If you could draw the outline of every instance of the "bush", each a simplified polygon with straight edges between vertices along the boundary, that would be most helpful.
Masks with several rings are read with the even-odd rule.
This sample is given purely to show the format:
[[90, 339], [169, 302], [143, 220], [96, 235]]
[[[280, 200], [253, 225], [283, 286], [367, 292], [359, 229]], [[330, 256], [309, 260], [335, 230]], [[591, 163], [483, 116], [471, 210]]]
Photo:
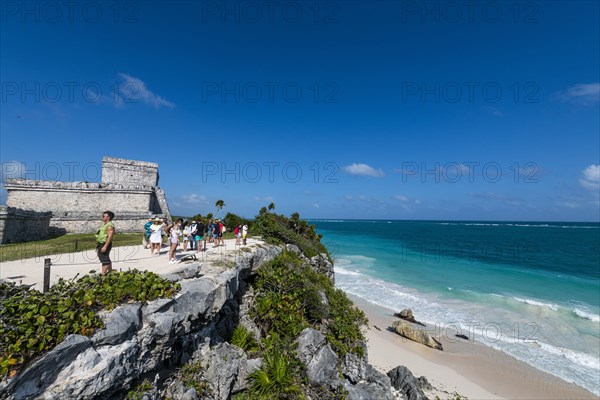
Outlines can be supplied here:
[[299, 219], [298, 213], [294, 213], [290, 219], [282, 215], [273, 214], [266, 212], [258, 214], [254, 223], [255, 231], [260, 234], [267, 243], [276, 244], [294, 244], [309, 258], [322, 253], [329, 255], [327, 249], [320, 241], [321, 235], [317, 234], [314, 225], [309, 226], [307, 222]]
[[[340, 355], [350, 352], [363, 356], [364, 350], [360, 342], [365, 339], [360, 327], [369, 323], [363, 312], [352, 304], [343, 291], [335, 288], [332, 281], [308, 267], [302, 266], [302, 260], [294, 253], [285, 251], [278, 256], [258, 269], [255, 283], [256, 297], [251, 314], [265, 336], [275, 334], [290, 341], [294, 340], [304, 328], [311, 327], [324, 330], [325, 335], [335, 351]], [[320, 293], [324, 293], [328, 302], [323, 302]]]
[[98, 329], [103, 328], [103, 323], [95, 312], [101, 309], [112, 309], [121, 303], [139, 301], [144, 302], [163, 297], [171, 297], [180, 289], [179, 285], [164, 280], [154, 273], [135, 271], [115, 272], [105, 275], [86, 275], [77, 281], [60, 279], [47, 294], [11, 283], [0, 283], [0, 335], [3, 339], [0, 343], [0, 378], [5, 375], [14, 376], [30, 360], [40, 354], [53, 348], [69, 334], [79, 334], [91, 337]]

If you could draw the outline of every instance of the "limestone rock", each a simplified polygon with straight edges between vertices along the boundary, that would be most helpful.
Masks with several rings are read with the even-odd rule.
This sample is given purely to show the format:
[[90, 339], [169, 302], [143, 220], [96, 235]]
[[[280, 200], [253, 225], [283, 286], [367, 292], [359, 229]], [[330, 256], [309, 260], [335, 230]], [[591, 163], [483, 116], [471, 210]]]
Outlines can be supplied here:
[[92, 343], [89, 338], [79, 335], [69, 335], [56, 347], [36, 361], [15, 378], [7, 385], [6, 389], [9, 393], [12, 392], [15, 399], [21, 399], [38, 395], [44, 390], [47, 385], [55, 379], [57, 374], [67, 365], [75, 359], [79, 353], [84, 351], [90, 347]]
[[323, 386], [331, 388], [337, 388], [341, 383], [339, 379], [337, 367], [338, 360], [337, 356], [328, 343], [327, 345], [323, 334], [311, 328], [305, 328], [297, 339], [298, 345], [298, 357], [306, 366], [307, 375], [311, 384], [318, 386]]
[[406, 396], [407, 400], [428, 400], [428, 399], [421, 389], [425, 387], [429, 389], [432, 388], [424, 377], [417, 379], [407, 367], [403, 366], [398, 366], [387, 373], [387, 374], [391, 381], [392, 386], [397, 389]]
[[219, 344], [209, 352], [205, 358], [201, 359], [201, 364], [204, 369], [204, 376], [211, 385], [217, 399], [228, 400], [238, 377], [243, 358], [245, 363], [246, 356], [241, 349], [228, 343], [224, 342]]
[[396, 321], [393, 323], [393, 327], [396, 332], [402, 336], [414, 341], [439, 350], [443, 350], [441, 343], [435, 339], [430, 335], [423, 329], [415, 328], [408, 323], [404, 321]]
[[130, 338], [141, 326], [142, 321], [141, 304], [136, 303], [119, 306], [112, 311], [106, 318], [104, 322], [105, 328], [97, 333], [92, 337], [92, 341], [95, 346], [104, 345], [116, 345]]
[[404, 309], [400, 313], [396, 313], [393, 315], [404, 320], [423, 326], [427, 326], [421, 322], [417, 321], [414, 317], [413, 312], [411, 309]]
[[301, 250], [296, 245], [292, 244], [285, 244], [287, 251], [294, 252], [292, 253], [300, 254], [301, 252]]

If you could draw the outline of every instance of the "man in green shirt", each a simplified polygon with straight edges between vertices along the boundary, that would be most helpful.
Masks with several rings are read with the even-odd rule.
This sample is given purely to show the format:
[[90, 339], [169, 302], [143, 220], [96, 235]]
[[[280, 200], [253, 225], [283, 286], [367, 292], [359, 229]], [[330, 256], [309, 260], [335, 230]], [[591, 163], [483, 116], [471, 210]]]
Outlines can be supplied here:
[[102, 215], [102, 221], [103, 223], [98, 230], [95, 236], [96, 236], [97, 246], [96, 245], [97, 254], [102, 266], [102, 273], [106, 274], [112, 271], [112, 263], [110, 259], [110, 251], [112, 247], [112, 242], [115, 229], [112, 219], [114, 218], [114, 213], [110, 211], [105, 211]]

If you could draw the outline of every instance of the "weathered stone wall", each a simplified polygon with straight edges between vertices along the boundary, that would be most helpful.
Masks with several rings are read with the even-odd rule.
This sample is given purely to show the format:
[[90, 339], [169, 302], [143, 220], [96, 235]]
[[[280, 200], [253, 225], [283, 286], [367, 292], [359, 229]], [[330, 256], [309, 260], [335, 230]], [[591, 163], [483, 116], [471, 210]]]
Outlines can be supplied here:
[[[7, 193], [7, 206], [27, 210], [42, 212], [52, 212], [49, 229], [49, 234], [80, 233], [89, 233], [97, 231], [102, 211], [109, 210], [115, 213], [115, 222], [118, 232], [140, 232], [150, 216], [156, 216], [170, 218], [170, 213], [164, 191], [158, 187], [158, 164], [149, 162], [136, 161], [104, 156], [102, 163], [102, 182], [70, 182], [18, 179], [6, 179], [5, 186]], [[6, 237], [17, 233], [11, 229]], [[17, 237], [22, 237], [27, 232], [19, 233]], [[20, 240], [10, 239], [11, 243]]]
[[102, 161], [102, 183], [109, 183], [135, 186], [137, 185], [154, 186], [158, 186], [158, 164], [149, 162], [129, 160], [125, 159], [109, 157], [104, 157]]
[[152, 186], [144, 186], [126, 187], [119, 185], [97, 183], [41, 181], [18, 179], [7, 179], [5, 186], [7, 193], [7, 206], [38, 211], [51, 211], [57, 216], [62, 212], [85, 211], [95, 211], [99, 213], [105, 210], [110, 210], [116, 213], [121, 212], [150, 212], [151, 196], [155, 195]]
[[[103, 210], [99, 212], [69, 212], [53, 216], [50, 229], [50, 234], [54, 235], [67, 233], [87, 233], [96, 232], [101, 223], [101, 213]], [[116, 212], [114, 222], [117, 233], [132, 232], [142, 232], [144, 224], [148, 221], [149, 213]]]
[[22, 210], [10, 207], [0, 207], [0, 243], [24, 242], [44, 239], [48, 237], [49, 233], [49, 226], [52, 212], [38, 212]]

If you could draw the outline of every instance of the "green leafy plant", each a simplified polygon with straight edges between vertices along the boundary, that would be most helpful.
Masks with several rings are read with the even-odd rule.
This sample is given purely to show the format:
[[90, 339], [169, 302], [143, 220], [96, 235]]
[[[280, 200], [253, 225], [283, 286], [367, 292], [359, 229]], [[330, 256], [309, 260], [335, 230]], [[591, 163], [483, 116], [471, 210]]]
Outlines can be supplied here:
[[291, 398], [295, 399], [299, 398], [300, 393], [300, 389], [294, 378], [294, 371], [290, 361], [286, 355], [276, 351], [272, 351], [265, 355], [262, 367], [249, 375], [250, 384], [250, 393], [260, 399], [284, 399]]
[[11, 283], [0, 283], [0, 335], [3, 339], [0, 343], [0, 377], [7, 375], [13, 376], [34, 357], [53, 348], [69, 334], [78, 334], [90, 336], [103, 327], [103, 322], [96, 314], [97, 310], [106, 309], [111, 310], [119, 304], [127, 302], [144, 302], [163, 297], [172, 297], [180, 289], [180, 285], [165, 280], [153, 273], [134, 270], [125, 272], [114, 272], [107, 275], [89, 274], [76, 281], [60, 279], [47, 294]]
[[235, 329], [229, 342], [234, 345], [238, 346], [246, 352], [255, 352], [260, 350], [258, 343], [251, 332], [242, 325], [238, 325]]
[[128, 391], [126, 396], [125, 399], [130, 400], [142, 400], [145, 394], [150, 391], [152, 390], [152, 385], [151, 383], [148, 379], [144, 379], [139, 385], [135, 386], [132, 390]]

